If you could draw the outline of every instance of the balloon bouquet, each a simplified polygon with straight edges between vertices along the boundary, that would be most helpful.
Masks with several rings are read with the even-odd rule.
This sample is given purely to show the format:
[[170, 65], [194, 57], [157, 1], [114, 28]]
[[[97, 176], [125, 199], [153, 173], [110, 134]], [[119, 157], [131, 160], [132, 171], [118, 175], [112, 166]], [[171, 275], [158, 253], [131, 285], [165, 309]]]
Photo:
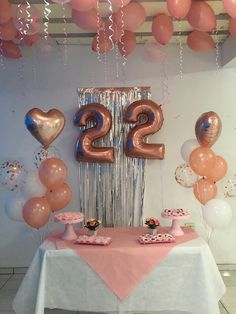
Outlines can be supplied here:
[[18, 161], [5, 161], [0, 166], [0, 179], [2, 184], [12, 191], [21, 191], [23, 193], [7, 199], [5, 203], [5, 212], [10, 219], [23, 222], [34, 228], [38, 229], [46, 225], [50, 221], [51, 213], [66, 207], [70, 202], [72, 195], [71, 189], [65, 182], [67, 175], [67, 168], [63, 160], [57, 158], [57, 153], [56, 149], [50, 150], [49, 145], [57, 138], [64, 128], [65, 118], [63, 114], [58, 109], [52, 109], [45, 113], [39, 109], [35, 108], [27, 113], [25, 117], [25, 124], [30, 133], [44, 146], [37, 150], [35, 157], [35, 164], [39, 171], [31, 171], [27, 172], [24, 166]]
[[212, 228], [217, 228], [224, 227], [232, 220], [232, 210], [228, 203], [224, 200], [216, 198], [217, 194], [217, 188], [216, 183], [224, 177], [227, 171], [227, 162], [220, 156], [215, 154], [211, 147], [217, 140], [221, 132], [222, 124], [219, 116], [214, 112], [210, 111], [202, 114], [197, 121], [195, 127], [195, 132], [197, 139], [192, 139], [188, 140], [182, 145], [181, 154], [186, 163], [178, 166], [175, 172], [175, 179], [181, 186], [190, 188], [193, 187], [194, 194], [198, 201], [202, 204], [203, 216], [207, 224]]

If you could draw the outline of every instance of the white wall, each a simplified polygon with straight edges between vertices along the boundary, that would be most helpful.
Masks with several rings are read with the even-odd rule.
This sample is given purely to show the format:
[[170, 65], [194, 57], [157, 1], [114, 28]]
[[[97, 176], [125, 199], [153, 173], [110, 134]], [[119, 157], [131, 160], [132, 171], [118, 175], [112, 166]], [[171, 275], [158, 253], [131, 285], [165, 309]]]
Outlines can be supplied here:
[[[32, 158], [34, 150], [39, 146], [24, 126], [24, 114], [34, 106], [45, 110], [54, 107], [64, 112], [66, 119], [66, 127], [63, 133], [55, 142], [69, 168], [69, 177], [68, 182], [73, 188], [73, 199], [69, 207], [76, 210], [79, 197], [78, 192], [77, 163], [74, 159], [74, 146], [77, 136], [77, 129], [73, 126], [72, 119], [77, 107], [77, 88], [91, 86], [101, 87], [106, 86], [152, 86], [152, 101], [161, 102], [162, 96], [162, 83], [161, 66], [157, 63], [147, 62], [144, 57], [144, 47], [140, 46], [132, 56], [125, 67], [119, 66], [120, 78], [116, 78], [116, 65], [115, 56], [110, 56], [106, 63], [99, 63], [94, 54], [90, 52], [88, 47], [69, 46], [68, 51], [69, 62], [65, 67], [61, 62], [61, 52], [55, 50], [50, 57], [45, 58], [29, 50], [25, 51], [24, 61], [5, 60], [6, 71], [0, 68], [0, 84], [1, 88], [0, 97], [0, 160], [16, 158], [23, 160], [28, 168], [34, 168]], [[179, 77], [178, 61], [178, 48], [171, 46], [168, 50], [168, 68], [170, 100], [168, 104], [163, 105], [165, 121], [164, 125], [160, 132], [153, 137], [153, 141], [166, 143], [166, 156], [164, 161], [149, 161], [146, 175], [145, 216], [151, 215], [160, 216], [161, 208], [180, 207], [191, 210], [191, 222], [195, 222], [199, 231], [204, 235], [204, 229], [200, 215], [201, 208], [190, 189], [184, 189], [175, 182], [174, 173], [176, 166], [183, 162], [180, 155], [180, 147], [185, 140], [194, 137], [194, 128], [195, 122], [201, 113], [211, 110], [216, 111], [221, 117], [223, 124], [223, 131], [213, 150], [225, 157], [229, 164], [229, 171], [227, 177], [231, 177], [236, 171], [236, 95], [235, 91], [236, 81], [236, 69], [228, 69], [216, 71], [215, 58], [214, 54], [201, 55], [193, 53], [186, 48], [184, 52], [184, 76], [182, 81]], [[27, 266], [30, 262], [37, 245], [36, 233], [23, 224], [10, 221], [4, 214], [4, 196], [11, 194], [0, 186], [0, 267], [9, 266]], [[218, 263], [236, 263], [236, 214], [227, 229], [214, 231], [210, 243]], [[235, 212], [236, 204], [236, 197], [228, 200]], [[221, 186], [219, 194], [223, 194]]]

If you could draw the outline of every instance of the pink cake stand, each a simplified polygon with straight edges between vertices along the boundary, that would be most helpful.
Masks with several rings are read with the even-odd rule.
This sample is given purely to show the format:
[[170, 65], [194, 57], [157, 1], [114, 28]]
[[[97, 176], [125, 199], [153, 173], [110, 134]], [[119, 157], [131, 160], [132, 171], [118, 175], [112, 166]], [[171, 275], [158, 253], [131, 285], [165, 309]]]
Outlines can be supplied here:
[[80, 212], [66, 212], [62, 213], [56, 214], [54, 218], [55, 222], [60, 222], [64, 224], [65, 224], [65, 228], [64, 232], [61, 237], [62, 240], [74, 240], [78, 237], [74, 230], [73, 225], [74, 224], [78, 223], [84, 220], [84, 214]]
[[184, 235], [184, 232], [180, 225], [180, 220], [188, 219], [190, 216], [190, 214], [186, 212], [186, 214], [181, 216], [171, 215], [166, 215], [163, 211], [161, 215], [161, 216], [166, 219], [172, 219], [172, 224], [170, 230], [168, 232], [174, 236], [180, 236]]

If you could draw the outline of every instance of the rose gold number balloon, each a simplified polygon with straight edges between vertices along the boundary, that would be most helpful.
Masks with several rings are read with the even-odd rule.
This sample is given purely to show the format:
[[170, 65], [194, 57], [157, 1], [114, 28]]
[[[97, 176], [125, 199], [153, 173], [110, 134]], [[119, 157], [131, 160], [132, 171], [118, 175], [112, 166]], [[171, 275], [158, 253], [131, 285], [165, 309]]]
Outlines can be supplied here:
[[221, 132], [222, 126], [220, 117], [215, 113], [215, 112], [211, 111], [209, 112], [203, 113], [198, 119], [195, 126], [195, 133], [198, 141], [202, 146], [211, 147], [217, 140]]
[[160, 159], [164, 159], [165, 148], [164, 144], [148, 144], [144, 142], [144, 137], [158, 132], [161, 128], [164, 120], [162, 111], [160, 106], [150, 100], [140, 100], [132, 103], [127, 109], [125, 113], [124, 120], [129, 123], [133, 123], [138, 122], [140, 116], [144, 114], [147, 118], [147, 121], [143, 123], [136, 125], [129, 133], [127, 137], [127, 142], [125, 148], [125, 152], [127, 156], [132, 157], [139, 158]]
[[88, 104], [79, 109], [74, 118], [74, 122], [76, 126], [86, 126], [89, 122], [93, 121], [96, 123], [93, 127], [86, 129], [82, 131], [76, 144], [75, 154], [78, 161], [89, 162], [93, 162], [114, 163], [114, 149], [111, 147], [95, 147], [93, 144], [94, 141], [100, 139], [108, 134], [111, 128], [112, 122], [112, 117], [110, 111], [100, 104], [94, 103], [92, 104]]

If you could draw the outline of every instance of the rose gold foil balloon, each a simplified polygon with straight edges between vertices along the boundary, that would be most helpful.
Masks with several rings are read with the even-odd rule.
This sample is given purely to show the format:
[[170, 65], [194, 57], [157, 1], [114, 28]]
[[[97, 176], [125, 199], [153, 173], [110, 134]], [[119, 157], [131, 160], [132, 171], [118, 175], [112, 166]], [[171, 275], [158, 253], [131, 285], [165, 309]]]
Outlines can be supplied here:
[[202, 178], [195, 183], [193, 189], [195, 197], [199, 200], [200, 203], [204, 205], [205, 204], [210, 200], [216, 197], [217, 193], [217, 188], [213, 181], [209, 179], [206, 179]]
[[200, 145], [210, 147], [216, 142], [221, 132], [222, 126], [220, 117], [215, 113], [215, 112], [211, 111], [209, 112], [203, 113], [198, 119], [195, 125], [195, 132], [197, 139], [200, 144]]
[[46, 194], [46, 198], [48, 201], [51, 207], [52, 212], [53, 211], [57, 211], [64, 208], [68, 205], [71, 200], [72, 196], [72, 193], [70, 187], [65, 183], [56, 189], [48, 190]]
[[51, 212], [50, 204], [48, 202], [45, 198], [37, 197], [33, 197], [26, 202], [23, 208], [23, 217], [26, 223], [32, 227], [38, 229], [42, 227], [47, 224], [50, 218]]
[[206, 174], [207, 178], [211, 179], [214, 182], [216, 182], [222, 179], [226, 175], [227, 171], [227, 162], [220, 156], [216, 156], [216, 159], [214, 167], [209, 170]]
[[25, 117], [25, 124], [27, 128], [34, 137], [46, 148], [57, 138], [62, 131], [64, 127], [65, 123], [65, 118], [62, 112], [56, 109], [52, 109], [47, 112], [45, 112], [37, 108], [33, 108], [27, 113]]
[[147, 121], [139, 124], [132, 128], [127, 137], [127, 141], [125, 147], [125, 152], [127, 156], [132, 157], [139, 158], [160, 159], [164, 159], [165, 148], [164, 144], [148, 144], [144, 142], [144, 138], [149, 135], [153, 134], [159, 131], [161, 128], [164, 120], [162, 111], [160, 106], [159, 106], [154, 102], [150, 100], [140, 100], [132, 103], [127, 109], [124, 115], [124, 121], [130, 123], [134, 123], [138, 122], [140, 117], [144, 114], [147, 118]]
[[74, 122], [75, 126], [85, 126], [92, 121], [96, 124], [92, 127], [82, 131], [78, 140], [76, 144], [75, 154], [78, 161], [91, 162], [95, 162], [114, 163], [114, 149], [111, 147], [97, 147], [93, 145], [93, 142], [107, 135], [111, 129], [112, 121], [112, 117], [110, 111], [100, 104], [95, 103], [91, 104], [88, 104], [79, 109], [75, 115]]
[[204, 176], [209, 172], [209, 170], [215, 166], [216, 158], [215, 154], [210, 148], [206, 147], [200, 147], [193, 150], [193, 151], [190, 155], [189, 159], [189, 163], [194, 172], [199, 175]]
[[59, 187], [63, 184], [67, 177], [67, 168], [63, 160], [56, 158], [49, 158], [42, 162], [39, 168], [39, 177], [42, 183], [49, 189], [55, 189]]

